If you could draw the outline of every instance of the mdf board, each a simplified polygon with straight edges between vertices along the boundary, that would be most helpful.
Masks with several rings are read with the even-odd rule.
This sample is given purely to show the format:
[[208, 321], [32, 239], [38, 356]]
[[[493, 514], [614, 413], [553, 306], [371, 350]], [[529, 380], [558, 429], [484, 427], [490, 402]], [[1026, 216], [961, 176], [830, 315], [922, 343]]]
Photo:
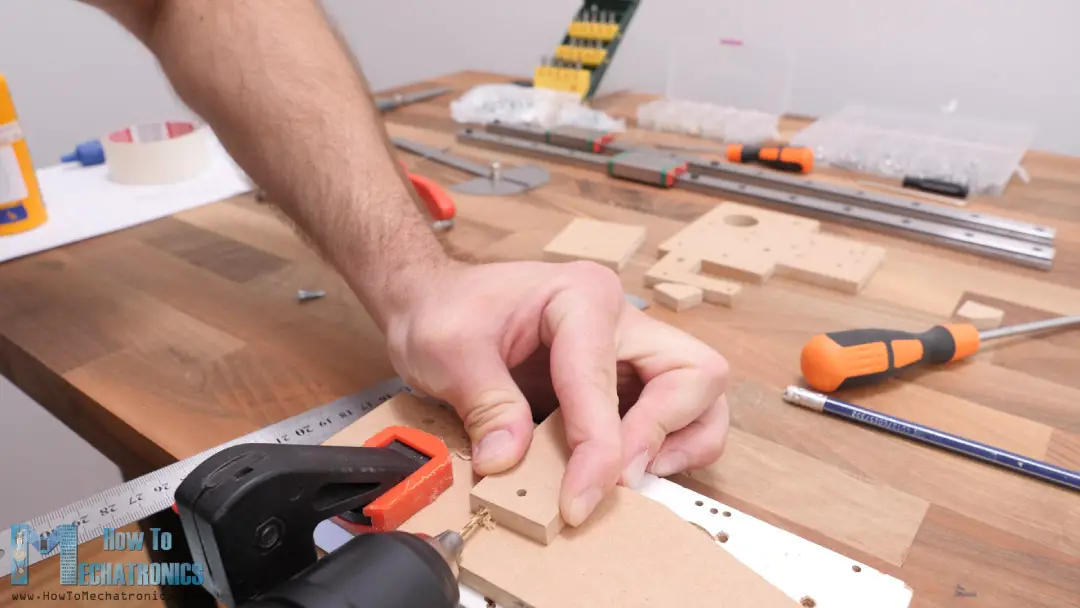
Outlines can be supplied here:
[[728, 279], [761, 285], [774, 276], [782, 276], [852, 294], [862, 290], [884, 259], [884, 248], [818, 232], [821, 225], [817, 221], [725, 201], [658, 246], [664, 257], [646, 273], [646, 281], [655, 283], [666, 279], [703, 287], [699, 279], [689, 282], [685, 273], [698, 276], [703, 272], [712, 280]]
[[[605, 499], [586, 523], [579, 528], [565, 528], [546, 546], [496, 523], [492, 529], [479, 529], [467, 540], [460, 564], [461, 582], [505, 606], [545, 608], [616, 606], [627, 608], [665, 606], [725, 608], [789, 608], [798, 605], [717, 545], [715, 540], [661, 504], [620, 485]], [[460, 530], [471, 517], [470, 493], [478, 481], [465, 457], [469, 445], [460, 422], [449, 408], [404, 394], [396, 396], [327, 441], [325, 445], [361, 445], [369, 437], [390, 425], [414, 426], [441, 437], [451, 451], [464, 456], [454, 458], [454, 482], [450, 489], [406, 522], [400, 530], [433, 535], [446, 529]], [[548, 478], [561, 477], [562, 470], [543, 471]], [[554, 434], [539, 433], [533, 438], [555, 438]]]
[[692, 308], [703, 301], [703, 290], [695, 286], [673, 283], [659, 283], [654, 288], [654, 298], [656, 302], [672, 310], [678, 312]]
[[561, 486], [561, 474], [553, 475], [549, 473], [563, 471], [571, 453], [565, 439], [565, 426], [561, 412], [557, 410], [535, 429], [533, 440], [521, 462], [509, 472], [487, 476], [473, 487], [470, 493], [470, 506], [474, 512], [481, 507], [487, 508], [497, 523], [546, 546], [563, 529], [564, 523], [560, 516], [559, 497]]
[[954, 312], [954, 318], [960, 321], [970, 323], [980, 330], [992, 329], [1000, 326], [1004, 317], [1004, 311], [972, 300], [967, 300]]
[[619, 272], [644, 243], [646, 232], [645, 227], [633, 225], [579, 218], [575, 218], [553, 239], [543, 249], [544, 258], [549, 261], [558, 262], [581, 260], [593, 261]]

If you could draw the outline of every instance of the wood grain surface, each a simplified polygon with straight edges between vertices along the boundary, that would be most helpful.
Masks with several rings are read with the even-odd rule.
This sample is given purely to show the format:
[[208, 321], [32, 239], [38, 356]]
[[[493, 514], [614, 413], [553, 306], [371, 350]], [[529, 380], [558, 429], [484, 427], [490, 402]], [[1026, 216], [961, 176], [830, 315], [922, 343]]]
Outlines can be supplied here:
[[[903, 579], [916, 591], [913, 606], [1063, 607], [1080, 605], [1080, 494], [782, 403], [782, 387], [799, 381], [799, 350], [809, 336], [823, 331], [874, 326], [916, 330], [947, 319], [968, 298], [1005, 311], [1003, 325], [1080, 311], [1080, 159], [1030, 151], [1024, 163], [1033, 181], [1011, 185], [1003, 197], [973, 201], [971, 209], [1054, 226], [1058, 230], [1056, 262], [1048, 273], [828, 222], [821, 231], [885, 247], [886, 259], [858, 296], [778, 277], [762, 285], [745, 284], [733, 308], [704, 304], [679, 313], [654, 305], [647, 313], [697, 335], [730, 360], [732, 430], [726, 454], [717, 465], [678, 480], [735, 507]], [[384, 352], [384, 340], [343, 282], [270, 207], [243, 196], [113, 234], [0, 265], [0, 371], [120, 466], [158, 467], [363, 388], [394, 374]], [[910, 374], [886, 385], [844, 392], [842, 398], [1066, 466], [1080, 467], [1080, 331], [998, 342], [964, 363]], [[469, 260], [540, 259], [542, 247], [574, 217], [641, 225], [648, 229], [645, 242], [621, 273], [626, 290], [651, 300], [642, 275], [656, 260], [656, 246], [720, 202], [717, 198], [619, 181], [585, 169], [543, 162], [553, 175], [548, 185], [507, 199], [455, 194], [457, 225], [442, 237], [451, 254]], [[387, 114], [390, 132], [482, 162], [500, 160], [504, 167], [538, 162], [456, 143], [447, 103], [470, 86], [506, 78], [469, 71], [415, 84], [400, 91], [447, 85], [456, 92]], [[410, 170], [449, 185], [470, 178], [456, 170], [400, 152]], [[596, 101], [611, 113], [629, 116], [645, 96], [621, 92]], [[678, 142], [681, 137], [630, 130], [628, 140]], [[328, 297], [300, 305], [296, 289], [324, 289]], [[821, 168], [820, 178], [849, 183], [853, 175]], [[806, 122], [784, 120], [785, 136]]]

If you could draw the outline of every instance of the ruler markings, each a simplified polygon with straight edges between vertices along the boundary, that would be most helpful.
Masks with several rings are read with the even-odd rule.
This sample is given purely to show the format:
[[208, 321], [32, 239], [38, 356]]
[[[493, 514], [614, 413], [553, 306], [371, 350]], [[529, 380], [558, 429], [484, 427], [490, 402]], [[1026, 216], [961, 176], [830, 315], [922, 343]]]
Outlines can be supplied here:
[[[39, 533], [50, 531], [60, 524], [77, 524], [78, 545], [103, 536], [105, 528], [119, 528], [170, 508], [174, 502], [175, 489], [188, 474], [208, 458], [220, 451], [236, 445], [258, 443], [290, 443], [302, 445], [315, 445], [321, 443], [365, 414], [402, 391], [412, 392], [400, 378], [392, 378], [359, 393], [342, 398], [253, 432], [80, 500], [25, 522]], [[3, 550], [0, 554], [0, 580], [11, 573], [11, 553]], [[11, 527], [0, 531], [0, 543], [6, 544], [11, 535]], [[30, 550], [28, 560], [31, 565], [43, 560], [38, 553]]]

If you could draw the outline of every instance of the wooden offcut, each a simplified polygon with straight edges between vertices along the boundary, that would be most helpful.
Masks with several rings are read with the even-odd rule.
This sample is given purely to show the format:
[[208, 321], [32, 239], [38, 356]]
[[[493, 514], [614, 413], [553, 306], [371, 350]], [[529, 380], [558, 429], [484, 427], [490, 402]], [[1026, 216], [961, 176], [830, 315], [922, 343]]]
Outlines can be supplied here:
[[694, 286], [674, 283], [659, 283], [654, 288], [654, 298], [657, 303], [677, 312], [689, 309], [700, 304], [703, 300], [704, 293], [702, 289]]
[[1000, 326], [1004, 317], [1004, 311], [972, 300], [967, 300], [958, 308], [954, 315], [957, 320], [972, 324], [977, 328], [981, 330], [992, 329]]
[[623, 268], [644, 243], [646, 232], [645, 227], [589, 219], [575, 218], [553, 239], [543, 248], [544, 258], [549, 261], [560, 262], [580, 260], [588, 260], [608, 267], [618, 272]]
[[[576, 528], [566, 527], [545, 546], [497, 522], [492, 529], [479, 529], [467, 539], [460, 563], [460, 581], [502, 605], [538, 608], [562, 608], [566, 606], [617, 606], [624, 608], [671, 606], [723, 608], [791, 608], [798, 605], [777, 588], [718, 546], [715, 541], [664, 505], [619, 485], [599, 506], [586, 523]], [[452, 411], [430, 401], [422, 401], [408, 394], [399, 394], [326, 441], [325, 445], [361, 445], [372, 435], [391, 425], [415, 426], [442, 438], [452, 452], [467, 450], [468, 443], [461, 424]], [[400, 527], [404, 532], [435, 534], [447, 529], [459, 530], [471, 519], [470, 494], [479, 481], [465, 458], [454, 458], [454, 485]], [[553, 485], [562, 478], [563, 466], [517, 468], [502, 477], [512, 485], [524, 488]], [[537, 432], [529, 449], [544, 452], [565, 444], [566, 438], [553, 432]], [[547, 499], [557, 506], [557, 493]]]
[[534, 436], [529, 449], [519, 464], [509, 472], [487, 476], [474, 487], [470, 494], [470, 507], [475, 511], [482, 507], [486, 507], [498, 524], [543, 544], [549, 544], [564, 526], [559, 509], [559, 498], [562, 473], [571, 454], [565, 440], [565, 427], [561, 411], [557, 411], [534, 429]]
[[707, 300], [710, 288], [721, 295], [714, 295], [712, 300], [728, 305], [738, 290], [715, 281], [727, 280], [761, 285], [774, 276], [782, 276], [852, 294], [860, 292], [884, 260], [884, 248], [818, 232], [821, 224], [817, 221], [741, 204], [724, 202], [658, 246], [662, 257], [646, 274], [646, 285], [654, 285], [661, 282], [676, 282], [698, 286], [705, 290]]

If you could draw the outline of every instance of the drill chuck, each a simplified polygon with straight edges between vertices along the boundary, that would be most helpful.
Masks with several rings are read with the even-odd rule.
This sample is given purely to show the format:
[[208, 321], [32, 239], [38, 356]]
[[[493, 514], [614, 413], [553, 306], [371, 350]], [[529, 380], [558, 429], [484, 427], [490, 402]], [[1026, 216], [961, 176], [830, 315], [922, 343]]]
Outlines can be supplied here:
[[405, 608], [409, 607], [458, 608], [460, 598], [455, 566], [465, 542], [457, 532], [447, 531], [433, 538], [395, 531], [359, 535], [291, 579], [249, 604], [244, 608]]

